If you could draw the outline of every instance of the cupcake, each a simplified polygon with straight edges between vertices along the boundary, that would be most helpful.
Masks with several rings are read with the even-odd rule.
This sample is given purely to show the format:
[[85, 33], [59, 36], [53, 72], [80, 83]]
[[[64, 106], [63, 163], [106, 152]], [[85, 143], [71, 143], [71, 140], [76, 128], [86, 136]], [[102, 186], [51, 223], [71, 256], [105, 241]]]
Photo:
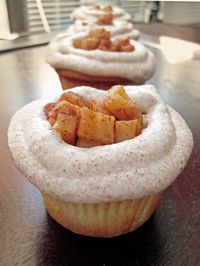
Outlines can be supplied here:
[[136, 29], [132, 23], [125, 21], [114, 19], [116, 20], [112, 20], [112, 16], [111, 15], [111, 19], [105, 20], [105, 22], [104, 23], [100, 23], [98, 22], [99, 20], [96, 21], [90, 20], [87, 21], [77, 20], [68, 28], [67, 33], [74, 34], [81, 32], [87, 32], [91, 30], [95, 27], [96, 29], [103, 28], [110, 32], [112, 36], [117, 37], [121, 37], [128, 38], [136, 40], [138, 40], [140, 36], [140, 32]]
[[[128, 21], [126, 20], [120, 19], [120, 16], [113, 15], [117, 12], [114, 12], [112, 7], [110, 6], [103, 7], [96, 6], [96, 8], [94, 7], [89, 7], [89, 11], [91, 8], [93, 12], [97, 11], [98, 15], [99, 16], [80, 16], [80, 19], [75, 19], [74, 24], [69, 27], [67, 31], [71, 34], [84, 31], [90, 31], [93, 27], [98, 28], [102, 28], [102, 27], [111, 32], [112, 36], [119, 36], [128, 37], [132, 39], [138, 40], [140, 36], [140, 33], [128, 19]], [[86, 7], [82, 8], [83, 7], [79, 8], [78, 7], [79, 12]], [[99, 7], [100, 8], [96, 10], [97, 7]], [[75, 9], [75, 13], [77, 13], [76, 11]], [[101, 11], [100, 13], [99, 15], [99, 11]], [[107, 11], [103, 10], [106, 9]], [[128, 17], [129, 19], [129, 14]]]
[[50, 43], [46, 57], [47, 62], [57, 71], [62, 84], [63, 89], [67, 89], [83, 85], [92, 86], [101, 89], [107, 90], [112, 86], [118, 84], [124, 85], [131, 84], [142, 84], [152, 76], [155, 70], [155, 61], [154, 56], [151, 51], [144, 46], [142, 44], [128, 38], [118, 37], [112, 36], [110, 32], [103, 29], [95, 29], [87, 33], [84, 32], [75, 34], [71, 36], [69, 33], [64, 33], [58, 36]]
[[154, 211], [164, 190], [175, 180], [188, 161], [193, 145], [192, 133], [181, 116], [170, 107], [165, 105], [152, 85], [144, 85], [142, 86], [115, 86], [108, 91], [103, 91], [88, 87], [79, 87], [66, 91], [62, 95], [44, 100], [37, 100], [20, 109], [13, 117], [10, 123], [8, 131], [8, 142], [11, 153], [16, 166], [41, 192], [46, 207], [50, 215], [59, 223], [75, 233], [98, 237], [112, 237], [133, 231], [144, 223]]
[[106, 14], [112, 14], [113, 19], [116, 19], [126, 21], [131, 21], [131, 16], [122, 9], [118, 7], [113, 7], [109, 5], [102, 6], [98, 5], [94, 6], [81, 6], [75, 9], [74, 10], [71, 14], [71, 19], [74, 21], [79, 20], [86, 21], [91, 20], [95, 21]]

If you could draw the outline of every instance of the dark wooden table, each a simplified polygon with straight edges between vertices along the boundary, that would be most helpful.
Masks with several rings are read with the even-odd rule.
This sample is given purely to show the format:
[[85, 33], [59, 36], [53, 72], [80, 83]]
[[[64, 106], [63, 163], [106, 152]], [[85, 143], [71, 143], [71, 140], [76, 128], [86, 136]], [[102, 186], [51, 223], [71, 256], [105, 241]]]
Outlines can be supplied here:
[[17, 265], [45, 265], [94, 266], [159, 265], [168, 265], [172, 266], [185, 265], [195, 266], [200, 265], [200, 61], [192, 59], [184, 60], [171, 65], [159, 49], [151, 48], [155, 53], [158, 64], [157, 71], [153, 79], [148, 82], [156, 85], [162, 97], [185, 118], [194, 135], [195, 145], [190, 161], [175, 183], [167, 189], [155, 213], [147, 223], [135, 232], [112, 239], [95, 239], [76, 235], [63, 228], [50, 218], [46, 212], [39, 193], [15, 168], [11, 159], [7, 145], [7, 128], [12, 114], [23, 105], [39, 97], [49, 95], [61, 90], [57, 75], [45, 62], [43, 58], [46, 46], [38, 47], [0, 54], [0, 168], [0, 265], [4, 266]]

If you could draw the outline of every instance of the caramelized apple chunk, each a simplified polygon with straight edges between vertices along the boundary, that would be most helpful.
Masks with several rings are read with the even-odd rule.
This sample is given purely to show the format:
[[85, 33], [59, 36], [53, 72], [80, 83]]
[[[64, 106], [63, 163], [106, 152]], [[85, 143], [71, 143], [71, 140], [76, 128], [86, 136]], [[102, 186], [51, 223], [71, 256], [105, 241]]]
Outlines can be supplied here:
[[49, 119], [50, 115], [50, 113], [55, 106], [57, 104], [53, 102], [51, 103], [47, 103], [44, 107], [44, 112], [47, 119]]
[[111, 25], [113, 21], [113, 16], [111, 12], [108, 12], [104, 14], [97, 19], [96, 23], [99, 25]]
[[94, 29], [96, 30], [91, 30], [87, 36], [81, 39], [75, 39], [73, 42], [74, 47], [78, 49], [89, 50], [93, 50], [97, 49], [106, 51], [119, 52], [131, 52], [135, 50], [134, 46], [130, 43], [130, 39], [129, 38], [114, 40], [116, 41], [112, 41], [111, 38], [110, 32], [105, 30], [106, 29]]
[[134, 103], [131, 98], [127, 95], [123, 86], [117, 85], [118, 86], [113, 86], [108, 92], [107, 96], [104, 100], [105, 106], [110, 113], [118, 119], [121, 120], [133, 120], [141, 117], [142, 115], [140, 110]]
[[61, 136], [62, 140], [63, 140], [67, 143], [73, 145], [75, 145], [76, 139], [77, 123], [77, 119], [76, 115], [73, 111], [69, 110], [65, 113], [60, 113], [58, 114], [54, 128]]
[[107, 5], [103, 7], [103, 10], [107, 12], [112, 12], [113, 10], [112, 6], [111, 5]]
[[126, 93], [125, 89], [121, 86], [113, 86], [105, 96], [97, 101], [93, 100], [86, 100], [80, 95], [70, 91], [65, 91], [57, 101], [53, 103], [50, 103], [44, 106], [44, 112], [48, 120], [52, 127], [52, 129], [59, 133], [61, 137], [66, 143], [80, 147], [89, 148], [95, 146], [116, 143], [129, 139], [131, 139], [140, 134], [143, 128], [147, 126], [147, 121], [143, 117], [141, 112], [130, 97]]
[[130, 44], [130, 39], [128, 38], [124, 38], [126, 39], [118, 39], [113, 42], [111, 48], [110, 47], [111, 51], [124, 52], [129, 52], [134, 51], [134, 46]]
[[109, 40], [111, 36], [109, 31], [106, 30], [102, 28], [100, 29], [91, 30], [90, 33], [89, 31], [88, 37], [100, 39]]
[[81, 110], [79, 125], [77, 133], [78, 138], [85, 139], [91, 141], [96, 141], [101, 143], [102, 144], [110, 144], [114, 143], [114, 128], [115, 118], [112, 116], [105, 115], [99, 112], [95, 112], [87, 108], [83, 107]]
[[100, 146], [101, 144], [100, 142], [92, 140], [88, 140], [79, 138], [78, 139], [76, 143], [77, 148], [78, 147], [89, 148], [96, 146]]
[[137, 126], [138, 120], [131, 120], [127, 121], [116, 121], [115, 126], [115, 143], [117, 143], [126, 140], [134, 138], [136, 135]]
[[97, 49], [100, 42], [99, 39], [90, 37], [86, 38], [80, 39], [75, 39], [73, 42], [74, 47], [79, 49], [88, 50], [93, 50]]
[[112, 115], [106, 108], [104, 103], [104, 99], [99, 100], [98, 102], [94, 100], [90, 100], [89, 103], [89, 109], [93, 110], [93, 111], [102, 113], [108, 115]]
[[76, 105], [74, 105], [66, 101], [60, 101], [62, 102], [58, 102], [55, 106], [50, 113], [49, 117], [49, 121], [52, 127], [56, 122], [58, 114], [62, 113], [63, 114], [69, 114], [67, 113], [71, 112], [75, 113], [78, 118], [79, 116], [80, 108]]
[[70, 91], [65, 91], [61, 96], [59, 99], [59, 101], [63, 101], [63, 100], [75, 105], [77, 105], [81, 107], [88, 107], [88, 101], [85, 99], [80, 95]]
[[95, 5], [94, 8], [96, 10], [100, 10], [102, 8], [98, 5]]
[[103, 7], [102, 7], [99, 5], [95, 5], [93, 8], [96, 10], [102, 10], [108, 12], [112, 12], [113, 10], [113, 9], [111, 5], [107, 5]]

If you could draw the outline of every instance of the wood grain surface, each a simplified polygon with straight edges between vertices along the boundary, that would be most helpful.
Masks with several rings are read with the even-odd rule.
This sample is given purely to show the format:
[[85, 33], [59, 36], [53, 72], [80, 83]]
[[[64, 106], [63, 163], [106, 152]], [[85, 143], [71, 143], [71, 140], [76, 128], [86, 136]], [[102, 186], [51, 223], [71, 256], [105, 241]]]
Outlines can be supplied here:
[[186, 60], [175, 64], [170, 64], [158, 49], [153, 49], [157, 59], [157, 70], [153, 79], [148, 82], [157, 86], [159, 92], [165, 101], [169, 104], [183, 116], [193, 132], [195, 143], [192, 155], [188, 164], [182, 173], [173, 185], [167, 189], [155, 213], [147, 223], [135, 232], [119, 237], [111, 239], [95, 239], [76, 235], [63, 228], [50, 218], [46, 212], [38, 190], [31, 185], [15, 168], [7, 147], [7, 128], [12, 114], [23, 105], [39, 97], [44, 97], [61, 90], [57, 74], [45, 62], [43, 58], [46, 46], [0, 54], [0, 160], [0, 265], [4, 266], [17, 265], [47, 265], [92, 266], [145, 265], [195, 266], [200, 265], [200, 141], [200, 62], [193, 59]]

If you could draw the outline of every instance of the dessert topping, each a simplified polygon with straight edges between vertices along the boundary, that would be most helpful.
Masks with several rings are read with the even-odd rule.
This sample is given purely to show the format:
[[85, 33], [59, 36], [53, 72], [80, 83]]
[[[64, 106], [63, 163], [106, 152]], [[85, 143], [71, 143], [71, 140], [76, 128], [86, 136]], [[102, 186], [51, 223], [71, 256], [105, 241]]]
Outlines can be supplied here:
[[117, 39], [113, 41], [112, 42], [110, 32], [102, 28], [103, 29], [99, 29], [91, 30], [86, 38], [76, 39], [73, 42], [74, 47], [78, 49], [89, 50], [93, 50], [97, 49], [106, 51], [121, 52], [130, 52], [134, 51], [134, 46], [130, 43], [130, 39], [129, 38], [121, 39]]
[[111, 12], [106, 12], [106, 13], [98, 18], [96, 22], [98, 25], [111, 25], [113, 21], [113, 16]]
[[139, 108], [135, 104], [131, 98], [127, 95], [122, 85], [112, 87], [104, 98], [98, 101], [92, 100], [87, 100], [78, 94], [71, 92], [64, 92], [58, 100], [57, 102], [45, 104], [44, 112], [53, 130], [59, 133], [62, 139], [67, 143], [81, 147], [87, 147], [87, 148], [100, 145], [111, 144], [134, 138], [141, 133], [143, 126], [142, 114]]
[[113, 10], [112, 6], [110, 5], [103, 6], [97, 5], [95, 5], [94, 8], [96, 10], [102, 10], [108, 12], [112, 12]]

